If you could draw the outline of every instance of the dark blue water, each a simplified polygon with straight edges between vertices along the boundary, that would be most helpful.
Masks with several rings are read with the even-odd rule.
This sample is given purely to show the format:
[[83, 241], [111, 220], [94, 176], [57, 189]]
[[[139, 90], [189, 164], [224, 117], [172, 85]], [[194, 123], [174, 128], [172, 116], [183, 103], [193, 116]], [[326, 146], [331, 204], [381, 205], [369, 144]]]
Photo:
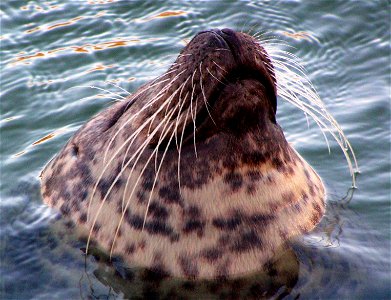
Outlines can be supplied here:
[[[130, 92], [163, 72], [188, 40], [199, 31], [210, 28], [231, 28], [255, 34], [259, 32], [274, 36], [292, 46], [289, 50], [301, 58], [306, 71], [330, 113], [337, 119], [354, 148], [361, 172], [357, 179], [358, 190], [350, 191], [351, 179], [344, 156], [338, 145], [330, 139], [331, 155], [318, 127], [311, 120], [308, 128], [304, 114], [286, 102], [279, 101], [278, 119], [289, 141], [318, 172], [327, 186], [328, 194], [327, 215], [314, 233], [295, 242], [294, 250], [299, 264], [298, 279], [293, 288], [283, 295], [288, 299], [387, 299], [391, 298], [390, 265], [390, 211], [390, 111], [391, 61], [390, 46], [391, 6], [389, 1], [223, 1], [92, 1], [1, 1], [1, 81], [0, 126], [1, 130], [0, 231], [1, 242], [0, 299], [76, 299], [80, 298], [111, 299], [128, 297], [123, 287], [132, 285], [110, 276], [114, 268], [100, 264], [90, 257], [85, 258], [80, 250], [80, 242], [58, 235], [50, 222], [56, 214], [43, 205], [39, 189], [39, 174], [42, 168], [80, 126], [93, 115], [112, 103], [112, 94], [88, 87], [94, 86], [127, 96], [118, 86]], [[281, 289], [273, 295], [281, 295]]]

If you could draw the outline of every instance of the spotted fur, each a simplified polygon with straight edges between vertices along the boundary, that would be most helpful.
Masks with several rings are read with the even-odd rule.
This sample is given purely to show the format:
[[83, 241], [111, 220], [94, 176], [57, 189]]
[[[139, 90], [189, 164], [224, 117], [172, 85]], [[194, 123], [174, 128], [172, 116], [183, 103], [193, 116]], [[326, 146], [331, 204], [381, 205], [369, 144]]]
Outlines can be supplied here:
[[282, 244], [293, 236], [311, 231], [322, 218], [325, 207], [325, 189], [319, 176], [287, 142], [275, 118], [277, 106], [276, 97], [276, 85], [272, 64], [265, 50], [251, 36], [226, 29], [201, 32], [184, 49], [173, 66], [160, 78], [140, 88], [135, 94], [100, 113], [84, 125], [42, 172], [42, 194], [45, 203], [58, 209], [66, 217], [73, 221], [81, 232], [96, 241], [105, 251], [122, 257], [128, 265], [147, 267], [160, 273], [193, 279], [237, 276], [261, 269]]

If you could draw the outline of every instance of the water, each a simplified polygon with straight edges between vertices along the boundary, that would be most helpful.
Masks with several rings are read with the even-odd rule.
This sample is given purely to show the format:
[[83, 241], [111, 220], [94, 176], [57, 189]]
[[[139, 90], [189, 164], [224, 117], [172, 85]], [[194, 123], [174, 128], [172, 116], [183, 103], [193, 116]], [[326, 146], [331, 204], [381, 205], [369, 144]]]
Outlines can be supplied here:
[[76, 299], [80, 298], [109, 299], [128, 297], [126, 288], [132, 289], [136, 283], [123, 282], [120, 276], [112, 276], [113, 267], [103, 266], [91, 257], [84, 258], [78, 241], [59, 238], [49, 221], [55, 217], [55, 213], [43, 205], [39, 190], [39, 174], [44, 165], [65, 143], [80, 125], [113, 101], [106, 92], [82, 86], [97, 86], [125, 96], [125, 92], [107, 82], [131, 91], [163, 72], [179, 51], [196, 32], [209, 28], [229, 28], [253, 32], [264, 32], [277, 36], [294, 47], [290, 50], [302, 59], [308, 74], [329, 110], [341, 125], [356, 151], [361, 171], [357, 181], [358, 189], [348, 196], [351, 179], [342, 153], [337, 144], [331, 142], [331, 155], [319, 130], [312, 121], [309, 127], [302, 113], [287, 103], [279, 102], [278, 119], [288, 139], [322, 177], [328, 189], [328, 211], [318, 230], [307, 237], [298, 240], [293, 247], [298, 263], [298, 277], [291, 290], [282, 294], [280, 289], [273, 294], [290, 299], [385, 299], [391, 297], [390, 272], [390, 7], [389, 1], [266, 1], [261, 4], [256, 1], [226, 2], [213, 1], [180, 3], [175, 1], [90, 1], [1, 1], [1, 8], [1, 171], [0, 234], [1, 240], [0, 299]]

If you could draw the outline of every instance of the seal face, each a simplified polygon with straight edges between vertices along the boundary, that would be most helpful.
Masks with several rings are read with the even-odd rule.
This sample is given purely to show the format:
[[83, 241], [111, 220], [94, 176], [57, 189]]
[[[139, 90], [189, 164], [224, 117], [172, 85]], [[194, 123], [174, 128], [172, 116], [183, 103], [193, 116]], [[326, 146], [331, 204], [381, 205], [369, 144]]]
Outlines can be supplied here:
[[263, 47], [251, 36], [228, 29], [203, 31], [196, 35], [183, 50], [169, 70], [155, 80], [143, 86], [125, 101], [117, 103], [100, 113], [80, 128], [58, 155], [48, 164], [42, 173], [42, 194], [45, 203], [58, 209], [110, 254], [119, 255], [130, 265], [147, 267], [155, 271], [188, 278], [209, 278], [240, 275], [260, 269], [281, 245], [291, 237], [312, 230], [324, 213], [325, 189], [319, 176], [287, 142], [275, 116], [277, 108], [275, 78], [272, 63]]

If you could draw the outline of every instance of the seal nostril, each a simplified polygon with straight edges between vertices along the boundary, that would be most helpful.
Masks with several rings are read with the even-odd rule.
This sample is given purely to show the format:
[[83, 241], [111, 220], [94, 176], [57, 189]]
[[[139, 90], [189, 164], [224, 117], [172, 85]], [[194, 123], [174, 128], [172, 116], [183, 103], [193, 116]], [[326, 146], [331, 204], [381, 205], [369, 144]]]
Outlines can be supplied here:
[[216, 28], [212, 29], [210, 31], [217, 34], [217, 35], [222, 36], [222, 33], [220, 29]]
[[220, 31], [225, 34], [230, 36], [234, 35], [234, 31], [228, 28], [225, 28]]

